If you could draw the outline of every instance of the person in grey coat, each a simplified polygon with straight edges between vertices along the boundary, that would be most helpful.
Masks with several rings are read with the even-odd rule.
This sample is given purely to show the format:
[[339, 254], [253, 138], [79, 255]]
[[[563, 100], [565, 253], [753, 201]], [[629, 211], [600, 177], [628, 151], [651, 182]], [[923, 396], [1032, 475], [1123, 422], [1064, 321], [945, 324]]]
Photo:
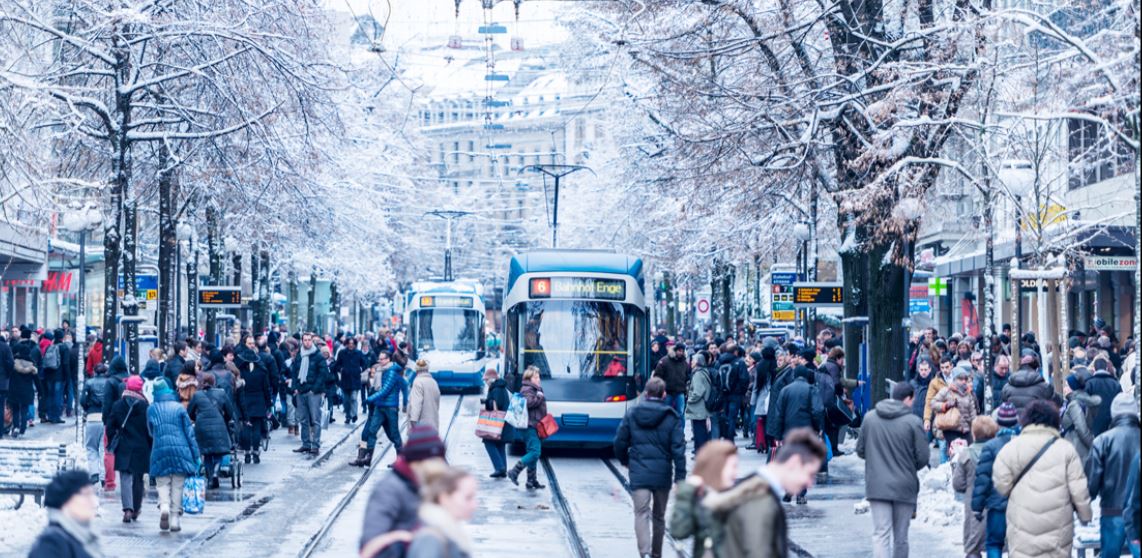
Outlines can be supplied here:
[[687, 393], [684, 415], [684, 420], [690, 420], [693, 440], [693, 451], [695, 455], [710, 438], [709, 420], [710, 414], [706, 406], [706, 400], [711, 388], [711, 375], [706, 363], [705, 355], [699, 352], [694, 354], [691, 364], [693, 371]]
[[921, 420], [911, 412], [915, 389], [910, 383], [898, 382], [892, 388], [891, 399], [881, 400], [863, 420], [856, 449], [858, 456], [865, 460], [866, 496], [870, 503], [874, 527], [873, 557], [878, 558], [905, 558], [909, 557], [908, 542], [909, 525], [915, 511], [919, 486], [917, 472], [929, 464], [930, 450]]
[[1073, 445], [1081, 460], [1085, 462], [1095, 435], [1089, 424], [1088, 419], [1102, 403], [1101, 397], [1086, 392], [1079, 375], [1072, 374], [1066, 377], [1066, 384], [1064, 388], [1065, 405], [1061, 419], [1062, 433], [1065, 439]]

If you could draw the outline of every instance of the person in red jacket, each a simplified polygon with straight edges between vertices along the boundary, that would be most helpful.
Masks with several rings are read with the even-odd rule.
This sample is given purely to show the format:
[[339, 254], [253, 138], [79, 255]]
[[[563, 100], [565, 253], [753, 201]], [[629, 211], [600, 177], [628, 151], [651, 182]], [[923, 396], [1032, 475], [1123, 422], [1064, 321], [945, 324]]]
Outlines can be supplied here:
[[90, 347], [85, 359], [85, 372], [88, 377], [93, 377], [96, 366], [102, 363], [103, 353], [103, 346], [101, 340], [93, 334], [89, 334], [87, 339]]

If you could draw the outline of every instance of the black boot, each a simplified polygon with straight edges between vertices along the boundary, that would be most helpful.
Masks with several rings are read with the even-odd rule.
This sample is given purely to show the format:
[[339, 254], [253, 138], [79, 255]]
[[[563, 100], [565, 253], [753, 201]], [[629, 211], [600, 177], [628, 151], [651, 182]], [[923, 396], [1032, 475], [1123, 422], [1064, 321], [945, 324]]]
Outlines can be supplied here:
[[507, 474], [507, 476], [510, 481], [517, 486], [519, 484], [518, 480], [520, 473], [524, 470], [524, 466], [522, 462], [518, 462]]
[[361, 467], [365, 467], [371, 464], [373, 452], [373, 449], [362, 448], [358, 448], [358, 458], [349, 462], [349, 466]]
[[527, 479], [526, 488], [529, 490], [541, 489], [545, 489], [547, 487], [539, 483], [537, 476], [537, 469], [533, 467], [528, 469], [527, 474]]

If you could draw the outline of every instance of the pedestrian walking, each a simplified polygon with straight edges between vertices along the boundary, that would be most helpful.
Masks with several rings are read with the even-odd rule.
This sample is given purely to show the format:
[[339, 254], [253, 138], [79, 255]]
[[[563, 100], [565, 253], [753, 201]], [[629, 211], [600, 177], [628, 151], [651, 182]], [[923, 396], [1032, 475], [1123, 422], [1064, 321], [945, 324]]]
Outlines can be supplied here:
[[[506, 411], [510, 405], [510, 393], [505, 380], [500, 377], [496, 369], [490, 367], [484, 373], [485, 395], [482, 402], [486, 411]], [[499, 440], [483, 439], [483, 444], [493, 466], [493, 471], [489, 477], [494, 478], [507, 478], [507, 459], [506, 448], [507, 440], [514, 439], [514, 431], [511, 425], [505, 422]]]
[[1035, 367], [1036, 359], [1032, 356], [1026, 356], [1021, 359], [1020, 369], [1011, 375], [1007, 383], [1002, 389], [1002, 400], [1013, 404], [1020, 413], [1031, 402], [1035, 400], [1053, 401], [1057, 404], [1061, 402], [1057, 397], [1052, 388], [1045, 380], [1040, 372]]
[[710, 425], [711, 413], [707, 407], [708, 397], [713, 387], [710, 369], [706, 365], [706, 355], [701, 352], [693, 354], [692, 361], [693, 372], [688, 389], [684, 415], [685, 419], [690, 421], [693, 440], [694, 453], [697, 454], [710, 439]]
[[197, 391], [199, 386], [197, 369], [191, 371], [190, 366], [184, 365], [184, 369], [178, 375], [175, 386], [177, 390], [177, 401], [185, 408], [187, 408], [191, 400]]
[[1093, 396], [1098, 396], [1104, 404], [1094, 410], [1090, 424], [1093, 435], [1097, 437], [1109, 429], [1112, 422], [1111, 404], [1122, 390], [1120, 381], [1107, 369], [1107, 359], [1095, 359], [1093, 363], [1094, 372], [1085, 383], [1085, 391]]
[[953, 444], [956, 440], [965, 439], [970, 443], [971, 425], [976, 415], [976, 401], [970, 390], [971, 373], [969, 368], [957, 367], [952, 370], [952, 381], [938, 392], [930, 404], [933, 417], [933, 429], [944, 442], [943, 450], [947, 453], [941, 456], [941, 462], [947, 462], [951, 457]]
[[768, 463], [724, 491], [711, 493], [703, 498], [703, 505], [708, 507], [716, 525], [715, 532], [720, 533], [720, 540], [715, 540], [715, 555], [721, 558], [783, 558], [789, 556], [788, 528], [785, 513], [781, 502], [786, 495], [805, 492], [813, 483], [817, 473], [826, 457], [827, 448], [817, 434], [806, 428], [787, 431], [782, 445]]
[[530, 490], [547, 488], [538, 482], [537, 464], [541, 456], [541, 445], [537, 430], [537, 425], [547, 414], [547, 408], [545, 396], [541, 384], [541, 375], [538, 367], [531, 365], [524, 370], [520, 392], [526, 400], [528, 415], [528, 428], [521, 434], [526, 448], [526, 453], [508, 473], [509, 480], [518, 486], [518, 476], [526, 467], [527, 471], [526, 488]]
[[703, 446], [695, 458], [693, 471], [684, 482], [677, 484], [670, 524], [670, 532], [675, 541], [693, 537], [691, 556], [695, 558], [713, 558], [713, 549], [721, 538], [720, 526], [713, 518], [709, 508], [701, 503], [707, 495], [729, 489], [737, 480], [739, 459], [736, 445], [724, 440], [713, 440]]
[[440, 426], [439, 408], [440, 402], [440, 390], [437, 383], [430, 373], [428, 364], [424, 359], [416, 360], [416, 373], [412, 381], [409, 397], [409, 419], [411, 424], [418, 425], [427, 425], [439, 430]]
[[685, 345], [679, 343], [669, 346], [666, 356], [658, 361], [653, 373], [653, 377], [661, 378], [666, 385], [667, 403], [677, 411], [680, 416], [684, 413], [688, 379], [690, 371], [686, 358]]
[[24, 436], [27, 428], [32, 422], [34, 414], [28, 410], [36, 403], [37, 393], [40, 389], [38, 377], [42, 357], [35, 341], [31, 340], [32, 330], [26, 326], [21, 326], [18, 330], [19, 340], [11, 344], [14, 374], [10, 375], [9, 394], [9, 402], [13, 414], [12, 429], [13, 435]]
[[1061, 420], [1061, 430], [1064, 438], [1073, 445], [1084, 465], [1095, 436], [1088, 420], [1102, 404], [1102, 400], [1100, 396], [1090, 394], [1086, 391], [1084, 377], [1085, 367], [1076, 367], [1072, 373], [1065, 378], [1064, 395], [1065, 400]]
[[9, 431], [8, 420], [2, 417], [12, 416], [12, 429], [16, 426], [14, 418], [14, 413], [9, 412], [8, 399], [12, 376], [15, 374], [15, 366], [13, 353], [5, 335], [0, 335], [0, 441]]
[[83, 471], [67, 470], [54, 476], [44, 491], [44, 505], [47, 510], [48, 525], [38, 536], [29, 553], [27, 558], [100, 558], [104, 556], [98, 537], [91, 525], [97, 515], [99, 504], [98, 497]]
[[[778, 438], [783, 441], [788, 432], [802, 428], [808, 428], [815, 432], [822, 432], [824, 423], [824, 410], [817, 389], [811, 383], [815, 376], [814, 372], [802, 364], [795, 369], [793, 382], [783, 388], [778, 398], [777, 411], [772, 418], [775, 432], [779, 433]], [[797, 493], [796, 500], [799, 505], [807, 504], [806, 493]], [[792, 498], [793, 494], [784, 494], [785, 499]]]
[[766, 425], [769, 409], [769, 402], [774, 396], [772, 390], [780, 368], [777, 359], [777, 350], [775, 346], [766, 346], [757, 354], [758, 358], [756, 367], [753, 399], [754, 417], [754, 441], [755, 449], [760, 452], [768, 452], [771, 444], [766, 432]]
[[930, 449], [920, 419], [913, 414], [912, 405], [915, 395], [912, 384], [898, 381], [892, 388], [891, 398], [878, 402], [873, 410], [863, 418], [856, 449], [858, 456], [865, 460], [866, 497], [870, 503], [874, 527], [873, 540], [873, 556], [877, 558], [905, 558], [909, 556], [908, 533], [910, 522], [915, 511], [919, 486], [917, 471], [929, 465]]
[[993, 478], [994, 461], [999, 451], [1019, 433], [1018, 413], [1012, 403], [1002, 403], [995, 412], [995, 417], [999, 430], [993, 438], [982, 445], [977, 463], [971, 498], [971, 508], [975, 519], [985, 524], [985, 547], [987, 558], [1001, 558], [1006, 542], [1006, 514], [1008, 498], [995, 489]]
[[399, 426], [399, 411], [403, 400], [406, 409], [409, 402], [409, 388], [400, 367], [392, 361], [388, 352], [384, 351], [379, 354], [377, 366], [381, 371], [374, 373], [374, 380], [378, 386], [366, 401], [370, 406], [367, 421], [363, 430], [357, 459], [348, 463], [352, 466], [364, 467], [371, 463], [379, 431], [383, 428], [386, 436], [397, 452], [401, 451], [402, 443]]
[[148, 359], [141, 374], [145, 381], [153, 381], [164, 376], [164, 365], [163, 360], [164, 354], [162, 349], [157, 347], [151, 349], [148, 353]]
[[[149, 472], [153, 439], [147, 423], [148, 403], [142, 392], [143, 380], [138, 376], [131, 376], [127, 381], [120, 397], [112, 406], [111, 410], [105, 417], [107, 449], [114, 457], [114, 469], [119, 473], [121, 482], [120, 493], [124, 524], [138, 519], [145, 494], [144, 476]], [[105, 486], [113, 485], [114, 477], [110, 475]], [[107, 393], [112, 392], [109, 386]]]
[[224, 457], [231, 452], [234, 444], [234, 425], [238, 418], [235, 406], [222, 390], [217, 388], [213, 374], [205, 373], [202, 381], [203, 389], [196, 392], [187, 407], [187, 412], [194, 425], [195, 438], [203, 459], [203, 463], [209, 488], [214, 489], [219, 488], [218, 470]]
[[1021, 416], [1022, 432], [1001, 449], [994, 463], [993, 477], [995, 488], [1009, 498], [1007, 508], [1007, 548], [1009, 558], [1070, 558], [1073, 539], [1074, 516], [1076, 512], [1082, 524], [1089, 523], [1092, 517], [1086, 476], [1074, 448], [1059, 437], [1059, 409], [1052, 401], [1032, 399], [1026, 406]]
[[367, 369], [366, 356], [357, 347], [357, 340], [349, 336], [344, 346], [337, 354], [333, 367], [333, 371], [339, 378], [339, 386], [342, 392], [343, 400], [343, 410], [348, 424], [355, 424], [359, 418], [358, 411], [358, 397], [362, 387], [361, 378], [363, 372]]
[[370, 493], [365, 512], [362, 532], [358, 547], [360, 558], [396, 558], [404, 556], [414, 531], [419, 523], [420, 494], [424, 479], [447, 466], [444, 460], [446, 448], [435, 429], [426, 425], [410, 427], [408, 439], [392, 467], [374, 486]]
[[629, 468], [629, 482], [634, 507], [635, 533], [640, 557], [661, 558], [665, 527], [665, 514], [672, 484], [684, 480], [686, 467], [684, 429], [681, 416], [667, 401], [666, 384], [661, 377], [652, 377], [646, 385], [643, 401], [626, 412], [617, 431], [614, 443], [614, 453], [620, 463]]
[[461, 469], [448, 467], [441, 471], [428, 474], [423, 483], [422, 495], [423, 501], [418, 510], [419, 526], [409, 546], [407, 558], [470, 558], [474, 553], [472, 541], [466, 532], [464, 524], [471, 520], [478, 508], [476, 479]]
[[970, 493], [974, 486], [977, 466], [980, 454], [985, 443], [994, 438], [999, 429], [998, 424], [989, 416], [976, 416], [972, 424], [972, 444], [956, 455], [952, 462], [952, 482], [954, 491], [964, 495], [964, 522], [963, 543], [965, 558], [981, 558], [985, 550], [986, 526], [985, 522], [976, 518], [971, 509], [972, 501]]
[[[934, 419], [935, 411], [932, 405], [932, 400], [943, 390], [953, 382], [952, 373], [954, 367], [951, 362], [947, 357], [942, 357], [939, 361], [939, 372], [935, 374], [929, 383], [924, 402], [924, 422], [923, 426], [925, 431], [930, 432], [938, 439], [942, 439], [939, 434], [939, 429], [933, 429], [932, 424]], [[941, 463], [946, 462], [946, 458], [942, 458]], [[941, 449], [944, 447], [941, 442]]]
[[1140, 558], [1140, 532], [1142, 532], [1142, 516], [1140, 516], [1140, 505], [1142, 505], [1142, 486], [1139, 482], [1140, 468], [1140, 454], [1135, 454], [1131, 462], [1127, 479], [1125, 506], [1123, 516], [1127, 542], [1133, 558]]
[[235, 353], [235, 363], [240, 372], [241, 386], [236, 391], [238, 418], [241, 422], [241, 430], [239, 436], [246, 464], [259, 464], [263, 438], [269, 431], [267, 420], [272, 408], [273, 391], [267, 359], [262, 358], [262, 352], [258, 350], [254, 336], [246, 333]]
[[1102, 556], [1120, 556], [1128, 541], [1124, 513], [1130, 494], [1128, 484], [1131, 462], [1140, 452], [1139, 404], [1131, 393], [1119, 393], [1110, 405], [1111, 424], [1109, 429], [1095, 438], [1085, 466], [1090, 498], [1100, 497], [1100, 551]]
[[108, 366], [100, 364], [94, 368], [95, 375], [86, 381], [80, 401], [82, 410], [87, 416], [85, 435], [85, 444], [87, 460], [87, 468], [93, 484], [100, 483], [101, 472], [104, 468], [103, 463], [104, 436], [105, 430], [103, 422], [103, 397], [105, 396], [108, 380], [106, 375]]
[[324, 393], [324, 386], [328, 384], [329, 372], [326, 361], [322, 357], [314, 340], [314, 335], [308, 332], [302, 335], [302, 344], [291, 366], [291, 390], [296, 398], [297, 416], [301, 432], [301, 446], [293, 451], [315, 457], [320, 453], [321, 421]]
[[795, 368], [801, 360], [795, 349], [791, 344], [777, 354], [778, 369], [770, 389], [769, 404], [767, 410], [765, 432], [770, 444], [770, 457], [772, 457], [773, 448], [777, 446], [782, 434], [777, 428], [776, 418], [778, 413], [778, 403], [782, 390], [794, 381]]
[[186, 477], [196, 474], [199, 468], [201, 454], [194, 432], [190, 417], [171, 390], [162, 382], [157, 382], [154, 387], [154, 402], [147, 410], [147, 427], [154, 441], [150, 459], [149, 474], [156, 479], [160, 516], [159, 527], [161, 531], [181, 532], [182, 498], [183, 487]]

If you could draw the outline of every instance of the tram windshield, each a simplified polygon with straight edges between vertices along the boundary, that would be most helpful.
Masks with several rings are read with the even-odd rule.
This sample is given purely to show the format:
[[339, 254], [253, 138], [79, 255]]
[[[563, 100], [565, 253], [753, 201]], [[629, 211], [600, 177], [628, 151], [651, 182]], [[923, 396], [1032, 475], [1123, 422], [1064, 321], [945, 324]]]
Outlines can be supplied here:
[[437, 309], [423, 309], [414, 311], [411, 320], [411, 335], [418, 352], [437, 350], [438, 351], [474, 352], [480, 348], [480, 332], [483, 326], [480, 313], [472, 310], [450, 309], [435, 308]]
[[633, 313], [620, 303], [591, 301], [554, 300], [527, 302], [525, 312], [521, 312], [523, 368], [533, 364], [540, 369], [542, 378], [555, 380], [572, 379], [624, 379], [631, 374], [632, 356], [637, 355]]

